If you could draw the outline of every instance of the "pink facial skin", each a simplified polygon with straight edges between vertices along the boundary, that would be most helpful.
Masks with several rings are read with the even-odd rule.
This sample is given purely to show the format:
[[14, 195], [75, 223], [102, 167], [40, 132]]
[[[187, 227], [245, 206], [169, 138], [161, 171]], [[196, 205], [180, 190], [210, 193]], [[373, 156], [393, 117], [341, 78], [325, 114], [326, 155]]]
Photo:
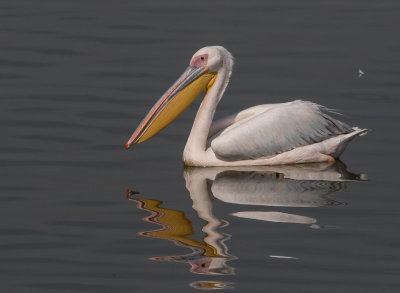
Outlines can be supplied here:
[[205, 67], [207, 64], [208, 58], [208, 54], [205, 54], [201, 55], [194, 57], [190, 63], [190, 66], [194, 66], [198, 68], [201, 67]]

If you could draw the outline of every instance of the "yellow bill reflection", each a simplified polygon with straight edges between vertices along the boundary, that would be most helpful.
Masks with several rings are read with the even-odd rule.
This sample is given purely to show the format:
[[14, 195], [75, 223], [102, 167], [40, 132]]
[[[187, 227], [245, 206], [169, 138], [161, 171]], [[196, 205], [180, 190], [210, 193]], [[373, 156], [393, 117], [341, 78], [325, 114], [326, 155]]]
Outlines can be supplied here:
[[175, 256], [170, 256], [152, 257], [151, 260], [182, 262], [192, 265], [190, 271], [197, 274], [233, 274], [235, 270], [226, 264], [227, 261], [235, 258], [228, 253], [224, 240], [230, 239], [230, 235], [221, 233], [216, 230], [226, 223], [216, 219], [214, 220], [207, 216], [209, 221], [205, 226], [206, 235], [202, 242], [189, 237], [195, 234], [192, 223], [185, 215], [182, 211], [160, 207], [161, 201], [137, 197], [134, 192], [128, 190], [127, 195], [128, 199], [137, 203], [139, 209], [146, 210], [152, 214], [144, 218], [144, 221], [157, 224], [162, 227], [152, 230], [138, 233], [143, 236], [164, 239], [172, 241], [178, 246], [189, 248], [193, 252], [188, 254]]

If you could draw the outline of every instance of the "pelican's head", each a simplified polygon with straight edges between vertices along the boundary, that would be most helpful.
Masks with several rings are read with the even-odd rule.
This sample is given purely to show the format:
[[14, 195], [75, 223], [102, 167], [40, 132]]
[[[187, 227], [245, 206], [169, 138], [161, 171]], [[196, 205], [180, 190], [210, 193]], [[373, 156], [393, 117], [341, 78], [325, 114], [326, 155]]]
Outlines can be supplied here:
[[174, 120], [203, 92], [211, 87], [217, 78], [219, 70], [225, 66], [233, 67], [232, 56], [226, 49], [220, 46], [205, 47], [196, 52], [191, 59], [189, 66], [173, 85], [161, 97], [142, 121], [132, 135], [125, 146], [128, 149], [131, 145], [140, 143], [150, 138], [159, 132]]
[[211, 72], [218, 72], [221, 67], [225, 65], [229, 60], [233, 58], [231, 54], [224, 47], [220, 46], [210, 46], [199, 49], [192, 57], [190, 62], [190, 66], [194, 66], [203, 65], [207, 66]]

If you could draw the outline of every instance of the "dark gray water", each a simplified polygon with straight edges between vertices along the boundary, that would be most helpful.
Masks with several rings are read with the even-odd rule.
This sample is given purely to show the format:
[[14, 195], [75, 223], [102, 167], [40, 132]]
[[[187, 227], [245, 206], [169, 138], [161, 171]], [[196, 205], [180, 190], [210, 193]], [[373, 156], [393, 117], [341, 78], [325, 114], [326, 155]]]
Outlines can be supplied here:
[[[158, 292], [194, 292], [198, 289], [235, 289], [239, 292], [399, 292], [400, 255], [398, 178], [400, 61], [400, 1], [141, 1], [2, 1], [0, 5], [0, 168], [1, 182], [0, 271], [2, 292]], [[352, 125], [374, 130], [352, 142], [342, 157], [344, 164], [237, 170], [208, 169], [183, 169], [181, 155], [198, 103], [189, 108], [177, 121], [156, 137], [128, 151], [124, 151], [124, 144], [150, 107], [186, 67], [192, 54], [204, 45], [225, 45], [237, 59], [228, 90], [217, 111], [217, 116], [223, 116], [256, 104], [282, 102], [300, 98], [314, 101], [344, 113], [342, 119]]]

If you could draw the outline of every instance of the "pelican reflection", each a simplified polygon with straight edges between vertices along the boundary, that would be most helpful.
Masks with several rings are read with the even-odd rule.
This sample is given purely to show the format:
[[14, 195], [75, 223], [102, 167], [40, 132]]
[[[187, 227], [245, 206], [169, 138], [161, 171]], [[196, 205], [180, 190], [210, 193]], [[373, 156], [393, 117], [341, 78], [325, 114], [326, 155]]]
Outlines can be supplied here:
[[[188, 248], [192, 251], [184, 255], [153, 257], [154, 260], [190, 263], [191, 272], [200, 274], [225, 275], [235, 274], [234, 268], [228, 265], [227, 261], [238, 258], [230, 254], [226, 243], [232, 236], [222, 232], [224, 226], [230, 225], [227, 221], [213, 213], [213, 197], [225, 203], [240, 205], [244, 210], [246, 206], [258, 206], [259, 211], [241, 211], [230, 214], [237, 217], [272, 222], [306, 224], [318, 229], [317, 219], [306, 216], [278, 211], [282, 207], [305, 208], [327, 206], [338, 206], [346, 204], [331, 198], [331, 194], [344, 188], [348, 181], [361, 181], [366, 180], [366, 175], [350, 173], [341, 161], [334, 164], [320, 163], [315, 164], [279, 166], [226, 167], [211, 167], [207, 168], [187, 167], [183, 170], [187, 189], [193, 202], [193, 208], [201, 219], [206, 222], [201, 231], [195, 231], [192, 223], [182, 211], [161, 207], [162, 202], [154, 199], [139, 198], [133, 193], [128, 194], [128, 198], [137, 203], [139, 208], [152, 213], [143, 220], [159, 225], [157, 229], [139, 233], [144, 236], [172, 240], [176, 245]], [[231, 283], [218, 282], [213, 285], [201, 282], [191, 284], [192, 287], [198, 287], [233, 288]], [[196, 240], [195, 234], [204, 235], [201, 240]]]
[[[206, 168], [185, 168], [184, 175], [187, 188], [194, 203], [194, 209], [209, 210], [207, 206], [210, 202], [204, 200], [208, 191], [214, 197], [224, 202], [234, 204], [273, 207], [314, 207], [338, 205], [344, 205], [345, 203], [332, 199], [327, 195], [345, 188], [347, 181], [359, 181], [366, 180], [366, 175], [348, 172], [344, 163], [338, 161], [334, 164], [318, 163], [314, 164], [246, 167], [235, 167], [227, 169], [222, 167]], [[305, 216], [285, 213], [277, 211], [242, 211], [231, 214], [238, 217], [268, 221], [273, 222], [311, 224], [313, 228], [317, 228], [316, 219]]]

